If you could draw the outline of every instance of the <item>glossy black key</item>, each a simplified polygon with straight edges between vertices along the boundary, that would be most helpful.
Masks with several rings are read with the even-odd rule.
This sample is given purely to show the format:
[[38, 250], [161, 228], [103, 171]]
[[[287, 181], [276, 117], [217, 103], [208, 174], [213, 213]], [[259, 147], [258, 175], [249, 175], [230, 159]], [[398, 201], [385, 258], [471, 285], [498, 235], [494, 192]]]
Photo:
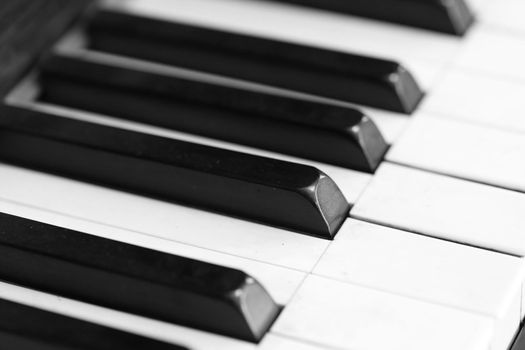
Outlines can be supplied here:
[[279, 2], [296, 4], [331, 11], [376, 19], [411, 26], [462, 36], [474, 22], [474, 17], [472, 12], [464, 0], [449, 0], [445, 1], [441, 0], [273, 0]]
[[89, 27], [89, 42], [92, 49], [154, 61], [241, 79], [283, 88], [400, 112], [410, 113], [415, 109], [423, 95], [418, 85], [410, 73], [396, 62], [285, 42], [184, 24], [164, 21], [109, 11], [97, 13]]
[[333, 237], [346, 217], [349, 207], [338, 187], [328, 176], [313, 167], [261, 157], [99, 125], [69, 119], [11, 106], [1, 106], [0, 111], [0, 160], [65, 176], [149, 196], [180, 203], [327, 238]]
[[0, 278], [23, 286], [106, 307], [251, 341], [258, 341], [270, 327], [280, 310], [263, 287], [255, 280], [241, 271], [156, 251], [95, 236], [0, 213]]
[[2, 349], [15, 350], [65, 350], [70, 349], [85, 350], [184, 350], [184, 347], [172, 345], [114, 329], [35, 308], [6, 300], [0, 298], [0, 343]]
[[87, 59], [62, 56], [51, 56], [41, 67], [43, 71], [41, 82], [42, 92], [41, 99], [48, 102], [82, 109], [201, 135], [338, 165], [362, 171], [373, 172], [379, 164], [388, 147], [373, 121], [358, 110], [245, 90], [217, 83], [152, 73], [100, 63]]

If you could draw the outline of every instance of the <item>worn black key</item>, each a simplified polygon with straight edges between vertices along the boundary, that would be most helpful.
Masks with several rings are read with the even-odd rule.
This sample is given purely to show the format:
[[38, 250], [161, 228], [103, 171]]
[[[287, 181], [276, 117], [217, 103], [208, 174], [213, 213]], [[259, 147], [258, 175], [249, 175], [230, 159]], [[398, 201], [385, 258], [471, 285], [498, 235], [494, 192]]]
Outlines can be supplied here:
[[89, 42], [92, 49], [154, 61], [212, 73], [351, 102], [358, 103], [395, 111], [409, 113], [415, 109], [423, 95], [418, 85], [410, 73], [396, 62], [285, 42], [184, 24], [164, 21], [109, 11], [102, 11], [93, 18], [89, 27]]
[[379, 164], [388, 147], [381, 134], [373, 122], [359, 110], [246, 90], [210, 82], [153, 73], [101, 63], [86, 59], [55, 55], [46, 60], [42, 66], [43, 73], [41, 81], [42, 91], [41, 99], [47, 102], [73, 107], [196, 134], [334, 164], [362, 171], [373, 172]]
[[280, 308], [262, 286], [255, 280], [241, 271], [152, 250], [0, 213], [0, 278], [17, 284], [74, 299], [110, 308], [251, 341], [258, 341], [267, 331], [279, 312]]
[[127, 191], [180, 203], [327, 238], [333, 237], [346, 217], [349, 207], [338, 187], [328, 176], [313, 167], [221, 149], [69, 119], [11, 106], [0, 106], [0, 160]]
[[184, 350], [184, 347], [169, 344], [99, 325], [46, 311], [6, 300], [0, 298], [0, 342], [2, 349], [15, 350], [66, 350], [71, 349], [82, 350]]
[[272, 0], [280, 2], [296, 4], [331, 11], [365, 17], [411, 26], [462, 36], [474, 22], [474, 17], [472, 12], [464, 0], [449, 0], [445, 1], [441, 0]]

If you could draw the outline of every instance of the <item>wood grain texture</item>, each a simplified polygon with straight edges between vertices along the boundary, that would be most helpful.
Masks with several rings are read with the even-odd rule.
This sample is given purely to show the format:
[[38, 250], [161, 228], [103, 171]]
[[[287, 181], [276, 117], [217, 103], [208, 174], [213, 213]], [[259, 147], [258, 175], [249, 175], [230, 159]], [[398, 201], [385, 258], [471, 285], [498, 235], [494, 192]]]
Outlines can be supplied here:
[[28, 70], [42, 52], [57, 39], [60, 34], [82, 13], [93, 0], [0, 0], [0, 99], [4, 96], [22, 74]]

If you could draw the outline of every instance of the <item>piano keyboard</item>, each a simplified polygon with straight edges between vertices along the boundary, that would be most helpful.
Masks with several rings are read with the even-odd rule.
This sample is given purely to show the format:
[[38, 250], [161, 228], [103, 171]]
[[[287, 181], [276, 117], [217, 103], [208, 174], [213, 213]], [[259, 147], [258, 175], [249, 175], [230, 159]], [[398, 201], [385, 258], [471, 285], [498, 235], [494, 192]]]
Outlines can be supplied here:
[[[0, 348], [19, 350], [105, 349], [372, 350], [525, 350], [525, 281], [525, 136], [525, 102], [525, 27], [522, 20], [525, 6], [520, 0], [421, 1], [409, 0], [337, 1], [293, 0], [106, 0], [97, 2], [53, 0], [35, 5], [13, 0], [0, 8], [0, 72], [0, 227]], [[32, 16], [41, 18], [30, 26], [20, 26]], [[36, 13], [54, 18], [40, 34], [45, 19]]]

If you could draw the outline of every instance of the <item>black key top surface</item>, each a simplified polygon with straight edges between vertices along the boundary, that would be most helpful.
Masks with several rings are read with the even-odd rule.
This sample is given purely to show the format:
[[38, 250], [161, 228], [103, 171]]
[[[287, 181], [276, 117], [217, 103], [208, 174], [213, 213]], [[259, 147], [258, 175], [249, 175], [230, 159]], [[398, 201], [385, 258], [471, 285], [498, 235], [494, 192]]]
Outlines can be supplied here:
[[412, 75], [402, 66], [396, 62], [252, 36], [142, 17], [104, 10], [94, 17], [89, 28], [90, 45], [92, 49], [164, 63], [298, 91], [410, 114], [417, 106], [424, 95]]
[[451, 0], [447, 1], [439, 0], [272, 0], [275, 1], [312, 7], [320, 9], [360, 16], [417, 27], [460, 36], [463, 35], [474, 22], [474, 15], [464, 0]]
[[388, 147], [374, 122], [357, 109], [340, 107], [318, 102], [311, 102], [298, 99], [245, 90], [221, 84], [153, 73], [106, 64], [87, 59], [56, 55], [48, 58], [41, 67], [43, 71], [41, 82], [43, 92], [40, 98], [46, 102], [73, 107], [205, 136], [334, 164], [361, 171], [372, 172], [377, 168]]
[[258, 341], [266, 332], [276, 317], [280, 309], [261, 285], [255, 280], [241, 271], [131, 245], [37, 222], [5, 214], [0, 214], [0, 279], [63, 296], [111, 308], [251, 341]]
[[313, 167], [256, 156], [99, 125], [79, 121], [12, 106], [1, 106], [0, 111], [0, 159], [7, 162], [140, 194], [219, 212], [238, 217], [326, 238], [332, 238], [348, 215], [349, 205], [335, 183], [325, 174]]
[[183, 350], [187, 348], [161, 342], [103, 326], [35, 308], [6, 300], [0, 298], [0, 342], [2, 349], [15, 350], [128, 350]]

